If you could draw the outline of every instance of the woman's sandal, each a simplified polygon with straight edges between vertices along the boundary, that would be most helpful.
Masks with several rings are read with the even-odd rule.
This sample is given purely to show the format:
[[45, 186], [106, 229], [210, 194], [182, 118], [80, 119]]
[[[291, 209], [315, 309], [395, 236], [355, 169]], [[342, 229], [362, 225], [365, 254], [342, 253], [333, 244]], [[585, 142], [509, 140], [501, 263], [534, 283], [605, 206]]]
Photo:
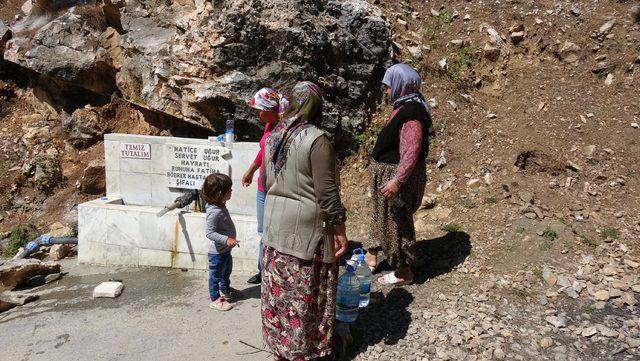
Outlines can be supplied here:
[[377, 280], [379, 283], [384, 285], [399, 286], [407, 285], [413, 283], [413, 279], [407, 280], [403, 280], [399, 279], [395, 276], [395, 272], [390, 272], [381, 277], [380, 276]]

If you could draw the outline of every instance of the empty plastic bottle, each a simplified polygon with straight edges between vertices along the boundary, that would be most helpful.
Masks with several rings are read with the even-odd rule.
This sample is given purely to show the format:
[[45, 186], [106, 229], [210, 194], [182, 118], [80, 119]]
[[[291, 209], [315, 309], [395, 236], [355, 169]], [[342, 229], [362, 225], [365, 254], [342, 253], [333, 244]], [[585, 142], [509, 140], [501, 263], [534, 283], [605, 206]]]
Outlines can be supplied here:
[[365, 261], [364, 251], [360, 248], [353, 250], [353, 255], [352, 260], [356, 260], [358, 263], [356, 270], [356, 275], [360, 284], [360, 288], [359, 307], [365, 307], [369, 304], [370, 300], [370, 291], [372, 279], [372, 273], [370, 268]]
[[337, 320], [344, 322], [352, 322], [356, 320], [358, 316], [360, 289], [360, 285], [355, 272], [357, 265], [354, 261], [349, 260], [346, 265], [346, 272], [340, 276], [338, 282], [337, 297], [336, 316]]

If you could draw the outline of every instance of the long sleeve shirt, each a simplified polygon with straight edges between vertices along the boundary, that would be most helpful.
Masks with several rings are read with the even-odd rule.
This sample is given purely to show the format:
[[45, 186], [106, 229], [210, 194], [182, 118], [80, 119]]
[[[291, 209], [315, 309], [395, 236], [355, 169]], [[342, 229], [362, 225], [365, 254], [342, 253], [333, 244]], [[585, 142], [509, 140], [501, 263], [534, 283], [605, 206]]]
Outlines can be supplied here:
[[409, 120], [403, 124], [400, 133], [400, 159], [396, 171], [395, 179], [400, 185], [405, 183], [412, 173], [421, 152], [422, 136], [422, 124], [417, 120]]
[[258, 174], [258, 183], [257, 181], [259, 191], [264, 191], [264, 187], [263, 182], [264, 173], [262, 167], [264, 152], [267, 139], [272, 131], [273, 127], [269, 122], [265, 126], [264, 132], [260, 140], [259, 145], [259, 151], [255, 158], [253, 162], [256, 167], [259, 167]]
[[207, 203], [206, 208], [205, 231], [206, 238], [209, 240], [209, 253], [214, 254], [220, 254], [229, 252], [234, 246], [227, 246], [227, 241], [229, 237], [234, 238], [236, 237], [236, 228], [226, 207], [221, 207]]
[[319, 205], [326, 217], [325, 221], [332, 222], [336, 216], [344, 213], [344, 208], [340, 198], [338, 172], [336, 164], [336, 155], [333, 147], [328, 137], [322, 136], [315, 140], [311, 148], [310, 157], [312, 176], [315, 194]]

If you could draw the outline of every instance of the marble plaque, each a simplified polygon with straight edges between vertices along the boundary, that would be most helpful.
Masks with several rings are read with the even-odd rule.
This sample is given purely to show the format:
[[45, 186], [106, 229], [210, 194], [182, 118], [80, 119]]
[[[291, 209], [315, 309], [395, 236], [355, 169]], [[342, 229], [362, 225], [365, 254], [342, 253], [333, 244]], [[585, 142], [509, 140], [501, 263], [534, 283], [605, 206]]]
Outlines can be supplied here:
[[220, 173], [229, 174], [229, 163], [222, 157], [231, 152], [226, 147], [202, 145], [188, 144], [181, 144], [167, 143], [165, 152], [167, 169], [168, 186], [173, 188], [192, 189], [200, 189], [205, 179], [209, 174], [216, 173]]

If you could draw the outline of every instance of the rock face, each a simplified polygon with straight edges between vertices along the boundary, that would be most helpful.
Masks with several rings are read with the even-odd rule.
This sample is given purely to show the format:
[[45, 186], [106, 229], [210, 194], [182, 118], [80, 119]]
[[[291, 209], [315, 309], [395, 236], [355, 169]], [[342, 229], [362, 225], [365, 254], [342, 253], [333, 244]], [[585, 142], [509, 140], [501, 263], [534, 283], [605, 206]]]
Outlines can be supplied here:
[[[198, 12], [191, 8], [158, 6], [155, 1], [128, 2], [122, 13], [122, 26], [127, 33], [122, 37], [123, 63], [117, 78], [119, 87], [125, 97], [134, 103], [172, 115], [209, 128], [219, 129], [226, 116], [255, 121], [246, 104], [254, 92], [266, 85], [284, 90], [299, 80], [313, 80], [324, 89], [326, 102], [324, 126], [330, 129], [338, 128], [340, 119], [362, 116], [362, 105], [372, 100], [375, 95], [366, 93], [367, 84], [380, 80], [390, 56], [390, 28], [379, 10], [363, 0], [318, 2], [310, 0], [262, 1], [232, 0], [223, 2], [205, 3], [203, 11]], [[242, 121], [237, 127], [242, 135]]]
[[386, 66], [391, 64], [391, 27], [378, 8], [364, 0], [343, 1], [289, 0], [168, 1], [152, 0], [104, 0], [103, 4], [93, 3], [55, 10], [38, 10], [13, 28], [23, 30], [6, 44], [5, 59], [43, 74], [101, 94], [112, 94], [117, 88], [125, 99], [139, 106], [169, 115], [198, 126], [220, 131], [229, 117], [236, 119], [236, 134], [257, 134], [257, 119], [246, 102], [260, 87], [269, 86], [285, 91], [299, 80], [312, 80], [324, 89], [325, 101], [323, 128], [337, 133], [344, 125], [359, 126], [380, 97], [379, 84]]
[[30, 278], [39, 275], [46, 275], [60, 272], [60, 264], [53, 262], [43, 262], [33, 259], [21, 259], [19, 260], [11, 260], [0, 266], [0, 281], [4, 286], [13, 287], [26, 283]]
[[1, 20], [0, 23], [0, 53], [4, 52], [5, 45], [8, 40], [9, 40], [11, 36], [11, 32], [8, 26], [6, 26]]
[[66, 115], [62, 117], [62, 125], [67, 141], [77, 148], [82, 148], [90, 146], [102, 139], [104, 133], [108, 130], [109, 124], [109, 119], [114, 114], [102, 114], [106, 112], [90, 107], [86, 107], [75, 110], [71, 115]]
[[33, 14], [12, 28], [16, 36], [7, 42], [4, 54], [5, 59], [49, 77], [87, 89], [93, 92], [106, 95], [115, 91], [115, 69], [109, 53], [102, 45], [107, 27], [99, 5], [90, 5], [72, 7], [58, 17], [48, 21], [53, 15], [48, 13], [40, 14]]
[[105, 168], [104, 161], [94, 160], [85, 169], [82, 177], [81, 184], [81, 189], [84, 193], [96, 195], [104, 193], [106, 189], [105, 176]]

